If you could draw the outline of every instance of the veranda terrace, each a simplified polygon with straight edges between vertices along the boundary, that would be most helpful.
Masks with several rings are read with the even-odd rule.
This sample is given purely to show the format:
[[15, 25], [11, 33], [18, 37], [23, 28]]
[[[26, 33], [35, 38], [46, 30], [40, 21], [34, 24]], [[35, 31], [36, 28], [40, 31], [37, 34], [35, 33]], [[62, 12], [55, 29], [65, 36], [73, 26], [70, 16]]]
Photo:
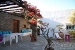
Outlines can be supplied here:
[[[7, 50], [5, 49], [10, 50], [44, 50], [45, 46], [46, 46], [47, 42], [43, 36], [38, 36], [37, 39], [39, 39], [35, 42], [31, 42], [30, 40], [30, 36], [25, 36], [22, 41], [18, 40], [21, 42], [15, 43], [15, 39], [12, 44], [13, 45], [9, 45], [9, 41], [7, 42], [6, 42], [5, 46], [2, 42], [0, 45], [0, 50]], [[61, 41], [55, 40], [51, 40], [53, 41], [53, 45], [51, 46], [55, 49], [53, 50], [75, 50], [75, 40], [73, 39], [72, 38], [70, 42], [66, 42], [62, 40]]]
[[[13, 45], [9, 46], [9, 42], [8, 40], [7, 44], [3, 45], [5, 44], [1, 43], [0, 50], [7, 50], [5, 49], [10, 50], [44, 50], [45, 47], [47, 43], [44, 37], [40, 36], [37, 37], [38, 40], [35, 42], [30, 42], [30, 40], [29, 36], [27, 36], [22, 39], [24, 40], [17, 43], [18, 44], [13, 43]], [[53, 50], [75, 50], [74, 45], [75, 47], [74, 41], [75, 43], [75, 41], [71, 39], [70, 42], [66, 42], [61, 40], [61, 42], [57, 40], [51, 40], [53, 41], [53, 45], [51, 46], [55, 49]], [[1, 9], [0, 11], [3, 11], [1, 10], [5, 11], [9, 12], [9, 11]], [[22, 6], [21, 4], [20, 6]], [[14, 42], [15, 42], [15, 41], [14, 40]]]

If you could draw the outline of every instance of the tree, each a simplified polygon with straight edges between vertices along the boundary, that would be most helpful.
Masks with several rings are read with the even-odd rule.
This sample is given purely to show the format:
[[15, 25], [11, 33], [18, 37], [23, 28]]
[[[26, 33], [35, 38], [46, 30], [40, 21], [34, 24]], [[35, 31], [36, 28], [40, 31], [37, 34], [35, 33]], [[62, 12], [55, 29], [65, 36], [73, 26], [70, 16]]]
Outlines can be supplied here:
[[71, 14], [68, 19], [70, 22], [70, 23], [74, 25], [75, 23], [75, 11], [74, 9], [71, 13]]
[[53, 45], [52, 39], [53, 38], [49, 37], [49, 33], [50, 29], [48, 26], [49, 26], [49, 23], [43, 23], [41, 20], [40, 23], [43, 27], [40, 27], [40, 28], [42, 32], [43, 37], [47, 40], [47, 44], [44, 49], [45, 50], [54, 50], [54, 48], [52, 48], [52, 43]]

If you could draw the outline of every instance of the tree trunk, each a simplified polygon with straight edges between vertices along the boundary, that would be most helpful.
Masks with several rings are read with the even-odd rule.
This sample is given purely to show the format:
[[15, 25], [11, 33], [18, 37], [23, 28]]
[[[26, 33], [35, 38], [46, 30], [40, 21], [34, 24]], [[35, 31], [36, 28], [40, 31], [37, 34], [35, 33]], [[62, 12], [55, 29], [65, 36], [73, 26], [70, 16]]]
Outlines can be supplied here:
[[31, 40], [33, 42], [37, 40], [37, 25], [36, 24], [32, 24], [31, 27], [32, 31]]
[[47, 44], [44, 50], [54, 50], [54, 48], [50, 47], [49, 48]]

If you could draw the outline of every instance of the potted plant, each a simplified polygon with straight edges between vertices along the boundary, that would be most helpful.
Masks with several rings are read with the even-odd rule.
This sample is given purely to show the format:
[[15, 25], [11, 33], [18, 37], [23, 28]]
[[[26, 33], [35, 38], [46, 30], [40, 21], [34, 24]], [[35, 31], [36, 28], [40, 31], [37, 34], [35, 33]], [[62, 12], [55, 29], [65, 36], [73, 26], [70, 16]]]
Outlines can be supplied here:
[[73, 33], [73, 38], [75, 38], [75, 31], [73, 29], [72, 35]]
[[71, 37], [71, 38], [75, 38], [75, 30], [70, 30], [68, 31]]

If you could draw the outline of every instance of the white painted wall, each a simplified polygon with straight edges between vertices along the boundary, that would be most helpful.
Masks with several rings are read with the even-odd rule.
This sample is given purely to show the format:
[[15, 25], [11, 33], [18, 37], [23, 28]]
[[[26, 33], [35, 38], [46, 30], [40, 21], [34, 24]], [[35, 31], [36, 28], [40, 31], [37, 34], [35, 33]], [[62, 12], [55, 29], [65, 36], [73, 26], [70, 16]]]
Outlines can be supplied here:
[[[51, 28], [49, 34], [50, 37], [53, 37], [53, 33], [51, 29], [56, 27], [56, 25], [61, 24], [61, 25], [63, 24], [58, 22], [48, 19], [50, 18], [42, 18], [41, 20], [44, 22], [48, 22], [49, 24], [49, 28]], [[55, 29], [55, 32], [58, 32], [58, 29]]]
[[[58, 11], [45, 11], [41, 12], [41, 13], [44, 18], [40, 19], [44, 22], [48, 22], [49, 23], [49, 27], [54, 28], [57, 26], [55, 25], [64, 25], [64, 30], [61, 30], [65, 33], [67, 33], [65, 29], [66, 27], [66, 23], [69, 23], [68, 19], [67, 19], [70, 15], [72, 11], [73, 10], [58, 10], [60, 11], [56, 10]], [[49, 36], [52, 37], [53, 37], [53, 32], [50, 30]], [[58, 32], [58, 29], [55, 29], [55, 32]]]

